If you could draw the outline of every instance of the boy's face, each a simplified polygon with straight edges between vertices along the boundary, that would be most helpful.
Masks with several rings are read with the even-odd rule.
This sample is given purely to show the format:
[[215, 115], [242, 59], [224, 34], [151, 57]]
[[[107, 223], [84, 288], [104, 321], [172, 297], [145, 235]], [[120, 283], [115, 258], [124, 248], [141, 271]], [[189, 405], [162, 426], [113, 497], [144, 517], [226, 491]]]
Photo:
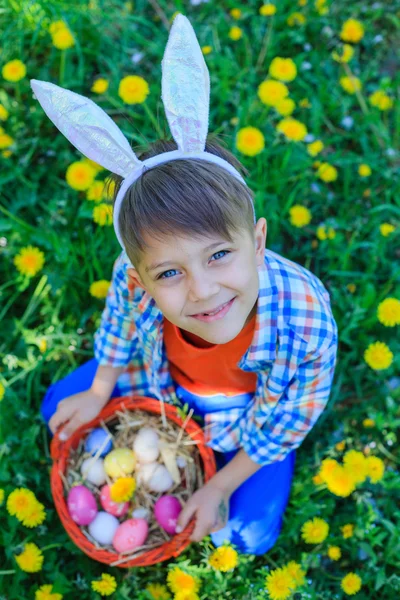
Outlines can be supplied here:
[[[169, 236], [161, 242], [148, 237], [144, 239], [148, 247], [138, 268], [128, 268], [128, 275], [150, 294], [165, 317], [176, 326], [201, 338], [212, 344], [224, 344], [235, 338], [256, 313], [257, 302], [259, 291], [258, 267], [263, 264], [267, 230], [267, 224], [265, 218], [260, 218], [254, 228], [254, 240], [246, 229], [234, 234], [234, 244], [217, 238], [197, 238]], [[193, 315], [212, 311], [233, 299], [227, 310], [222, 310], [214, 319], [202, 320]], [[151, 268], [159, 263], [167, 263], [162, 266]]]

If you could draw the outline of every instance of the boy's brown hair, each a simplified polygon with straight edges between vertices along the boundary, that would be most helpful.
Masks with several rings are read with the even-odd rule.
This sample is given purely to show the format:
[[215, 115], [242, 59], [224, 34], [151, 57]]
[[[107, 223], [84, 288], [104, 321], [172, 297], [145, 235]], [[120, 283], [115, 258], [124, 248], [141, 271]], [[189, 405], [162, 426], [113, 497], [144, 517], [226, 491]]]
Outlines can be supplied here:
[[[170, 234], [197, 237], [220, 236], [232, 242], [232, 233], [246, 228], [254, 237], [253, 192], [233, 175], [218, 165], [202, 160], [192, 159], [188, 160], [176, 160], [161, 164], [144, 172], [142, 176], [130, 187], [122, 202], [119, 218], [119, 228], [126, 251], [130, 260], [135, 267], [139, 265], [146, 247], [142, 233], [146, 233], [159, 240]], [[224, 159], [232, 165], [244, 176], [247, 172], [241, 163], [215, 140], [208, 137], [205, 150]], [[176, 141], [161, 139], [148, 145], [147, 149], [138, 156], [143, 160], [159, 154], [177, 149]], [[121, 177], [113, 175], [111, 179], [115, 182], [114, 203], [122, 181]]]

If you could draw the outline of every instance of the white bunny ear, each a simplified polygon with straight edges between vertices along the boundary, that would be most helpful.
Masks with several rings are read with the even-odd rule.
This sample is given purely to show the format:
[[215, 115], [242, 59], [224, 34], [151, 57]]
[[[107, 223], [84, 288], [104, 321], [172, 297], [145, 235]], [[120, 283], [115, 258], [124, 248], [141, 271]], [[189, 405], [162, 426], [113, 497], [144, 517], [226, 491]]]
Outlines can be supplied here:
[[114, 122], [105, 112], [91, 100], [83, 96], [48, 82], [36, 80], [31, 80], [31, 86], [36, 97], [47, 115], [70, 142], [87, 157], [93, 160], [108, 170], [125, 177], [143, 163], [136, 156], [130, 146], [128, 141]]
[[203, 55], [192, 26], [185, 16], [178, 14], [173, 22], [162, 62], [162, 98], [171, 132], [180, 150], [186, 152], [200, 152], [204, 151], [208, 129], [210, 85], [209, 74]]

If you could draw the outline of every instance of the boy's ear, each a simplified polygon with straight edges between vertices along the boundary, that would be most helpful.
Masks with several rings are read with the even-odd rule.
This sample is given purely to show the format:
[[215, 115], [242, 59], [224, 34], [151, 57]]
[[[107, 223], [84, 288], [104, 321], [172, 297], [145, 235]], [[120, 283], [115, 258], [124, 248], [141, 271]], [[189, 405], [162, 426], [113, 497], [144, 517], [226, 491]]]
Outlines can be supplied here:
[[267, 230], [267, 222], [265, 218], [260, 218], [257, 223], [255, 227], [255, 246], [256, 258], [258, 266], [259, 266], [263, 263], [266, 244]]
[[146, 289], [142, 281], [138, 272], [135, 268], [129, 267], [131, 268], [127, 268], [127, 273], [129, 278], [134, 281], [135, 284], [144, 289]]

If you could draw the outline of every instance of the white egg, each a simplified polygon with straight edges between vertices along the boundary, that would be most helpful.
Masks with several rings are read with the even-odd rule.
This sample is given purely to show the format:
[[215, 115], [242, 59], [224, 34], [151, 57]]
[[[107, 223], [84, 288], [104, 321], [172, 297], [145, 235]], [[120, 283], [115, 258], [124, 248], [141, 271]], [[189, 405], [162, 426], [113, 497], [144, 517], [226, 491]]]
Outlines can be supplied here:
[[93, 460], [93, 458], [87, 458], [82, 462], [81, 469], [81, 473], [84, 479], [96, 485], [96, 486], [100, 486], [106, 482], [106, 474], [104, 469], [103, 460], [99, 458], [100, 459]]
[[165, 492], [171, 488], [174, 482], [169, 472], [165, 466], [157, 463], [151, 463], [149, 464], [141, 465], [137, 473], [138, 481], [139, 484], [145, 484], [149, 490], [159, 493]]
[[148, 509], [144, 507], [139, 507], [135, 509], [134, 509], [131, 514], [132, 518], [144, 519], [148, 519], [150, 513], [149, 509]]
[[109, 545], [111, 544], [116, 531], [120, 524], [118, 519], [114, 516], [106, 512], [100, 511], [93, 520], [88, 527], [88, 530], [91, 536], [99, 543], [105, 545]]
[[133, 445], [133, 449], [139, 462], [143, 464], [153, 463], [159, 457], [159, 437], [156, 431], [150, 428], [144, 428], [139, 431]]

